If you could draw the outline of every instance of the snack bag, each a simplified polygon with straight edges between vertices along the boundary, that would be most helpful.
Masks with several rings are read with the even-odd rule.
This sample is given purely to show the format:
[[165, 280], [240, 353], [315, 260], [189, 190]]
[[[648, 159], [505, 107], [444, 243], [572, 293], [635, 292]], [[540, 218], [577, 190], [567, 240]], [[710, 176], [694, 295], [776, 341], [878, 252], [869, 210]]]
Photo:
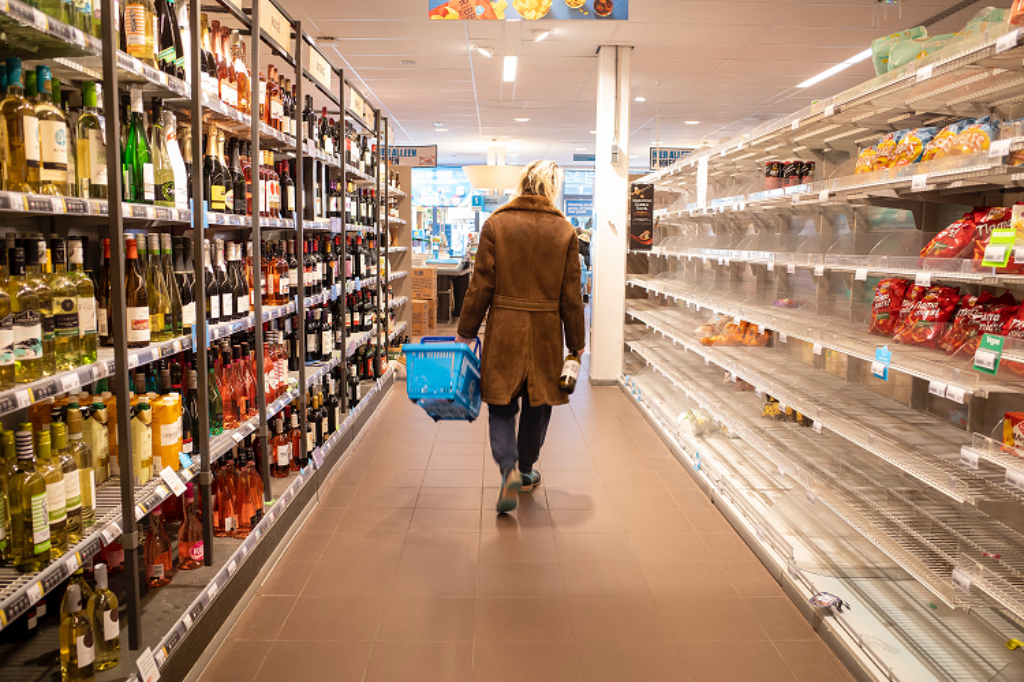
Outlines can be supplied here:
[[876, 148], [877, 152], [874, 163], [873, 170], [887, 169], [894, 164], [898, 137], [905, 131], [897, 131], [899, 132], [890, 133], [880, 139]]
[[892, 336], [900, 317], [900, 313], [906, 292], [911, 283], [906, 280], [893, 278], [881, 280], [876, 287], [871, 313], [871, 319], [869, 329], [871, 333]]
[[759, 329], [757, 325], [749, 324], [742, 340], [742, 344], [746, 346], [763, 346], [767, 345], [770, 336], [767, 331], [759, 333]]
[[914, 309], [928, 291], [928, 287], [909, 283], [900, 308], [899, 318], [893, 326], [893, 333], [897, 334], [901, 332], [903, 328], [907, 323]]
[[890, 71], [927, 56], [960, 39], [956, 34], [944, 34], [921, 40], [908, 40], [896, 43], [890, 51], [889, 66]]
[[729, 320], [727, 316], [720, 314], [714, 314], [693, 332], [700, 337], [709, 337], [714, 336], [720, 333], [722, 329]]
[[1008, 412], [1004, 414], [1003, 443], [1009, 446], [1020, 449], [1024, 449], [1024, 412]]
[[959, 290], [953, 287], [935, 286], [927, 289], [926, 293], [914, 306], [895, 337], [896, 341], [903, 344], [935, 347], [945, 330], [947, 324], [953, 315], [960, 298]]
[[[1013, 226], [1013, 207], [996, 206], [992, 208], [983, 207], [974, 209], [974, 217], [978, 224], [978, 228], [974, 235], [974, 249], [971, 255], [972, 260], [984, 260], [989, 241], [992, 237], [992, 230], [1002, 230]], [[1005, 268], [996, 268], [1001, 272], [1024, 272], [1024, 264], [1016, 263], [1012, 252]]]
[[967, 120], [951, 123], [938, 132], [926, 146], [921, 159], [923, 161], [929, 161], [935, 159], [939, 159], [948, 156], [949, 150], [956, 138], [962, 128], [973, 121], [973, 119], [967, 119]]
[[983, 292], [979, 295], [968, 295], [961, 299], [960, 306], [955, 315], [952, 323], [947, 329], [938, 343], [938, 347], [949, 354], [953, 354], [963, 346], [975, 331], [974, 316], [979, 306], [995, 298], [990, 292]]
[[999, 135], [1000, 125], [998, 120], [994, 120], [990, 117], [984, 117], [961, 129], [949, 150], [949, 156], [955, 156], [975, 154], [988, 150], [992, 140], [998, 139]]
[[869, 147], [860, 151], [856, 160], [855, 173], [856, 174], [871, 172], [874, 168], [875, 159], [877, 155], [877, 149], [874, 147]]
[[957, 258], [969, 254], [971, 251], [977, 228], [974, 211], [965, 214], [962, 218], [943, 229], [920, 252], [921, 258]]
[[[1024, 339], [1024, 304], [1018, 307], [1016, 314], [1005, 323], [1001, 333], [1002, 336], [1015, 339]], [[1020, 376], [1024, 377], [1024, 363], [1006, 361], [1002, 364], [1007, 367], [1012, 371]]]
[[1017, 314], [1019, 307], [1012, 294], [1006, 292], [1001, 297], [986, 302], [977, 307], [972, 317], [972, 324], [962, 349], [968, 356], [973, 357], [984, 334], [1000, 334], [1004, 326]]
[[872, 57], [876, 75], [882, 75], [890, 70], [889, 61], [891, 50], [898, 42], [908, 40], [919, 40], [927, 37], [927, 29], [921, 25], [913, 28], [878, 38], [872, 42]]
[[911, 164], [920, 160], [925, 147], [934, 137], [938, 129], [933, 127], [909, 129], [902, 136], [897, 145], [893, 165], [897, 167]]

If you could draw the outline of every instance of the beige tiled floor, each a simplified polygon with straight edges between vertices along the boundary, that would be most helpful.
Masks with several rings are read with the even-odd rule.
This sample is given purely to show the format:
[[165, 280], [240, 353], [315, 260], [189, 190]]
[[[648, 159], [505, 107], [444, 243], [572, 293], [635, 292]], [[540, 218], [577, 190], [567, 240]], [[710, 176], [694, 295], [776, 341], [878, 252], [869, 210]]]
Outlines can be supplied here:
[[569, 407], [556, 408], [540, 464], [544, 485], [522, 497], [519, 511], [498, 517], [493, 511], [499, 477], [489, 452], [485, 418], [473, 423], [434, 423], [404, 398], [400, 383], [386, 405], [214, 659], [202, 680], [242, 682], [335, 681], [563, 681], [824, 682], [852, 680], [759, 562], [666, 449], [627, 398], [614, 388], [580, 388]]

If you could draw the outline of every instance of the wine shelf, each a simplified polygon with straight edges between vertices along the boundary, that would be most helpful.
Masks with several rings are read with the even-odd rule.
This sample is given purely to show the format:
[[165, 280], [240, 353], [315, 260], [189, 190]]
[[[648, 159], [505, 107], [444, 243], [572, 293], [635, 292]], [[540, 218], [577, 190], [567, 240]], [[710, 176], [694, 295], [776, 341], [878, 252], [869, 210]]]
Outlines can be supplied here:
[[388, 282], [394, 281], [401, 278], [408, 276], [408, 271], [399, 271], [389, 275], [387, 279]]
[[[339, 443], [352, 428], [365, 410], [374, 408], [382, 392], [388, 388], [393, 376], [388, 371], [367, 391], [359, 404], [349, 412], [344, 421], [322, 446], [315, 449], [310, 458], [311, 463], [299, 472], [285, 491], [269, 506], [260, 522], [234, 552], [223, 566], [164, 636], [152, 651], [158, 667], [163, 667], [167, 660], [231, 580], [246, 559], [273, 527], [278, 519], [306, 485], [315, 479], [314, 472], [320, 469]], [[127, 679], [131, 682], [140, 682], [141, 678], [136, 671]]]
[[402, 296], [391, 300], [388, 305], [389, 309], [393, 309], [401, 306], [406, 304], [409, 300], [407, 296]]
[[351, 179], [358, 185], [376, 185], [376, 179], [360, 171], [350, 164], [345, 164], [345, 172], [347, 177], [351, 175]]
[[[388, 194], [391, 195], [396, 196], [400, 198], [404, 198], [408, 196], [408, 194], [402, 190], [395, 187], [388, 185]], [[405, 221], [400, 219], [396, 219], [392, 218], [392, 220], [399, 220], [404, 225]]]
[[407, 322], [400, 322], [396, 327], [389, 335], [388, 339], [389, 343], [401, 335], [407, 327]]

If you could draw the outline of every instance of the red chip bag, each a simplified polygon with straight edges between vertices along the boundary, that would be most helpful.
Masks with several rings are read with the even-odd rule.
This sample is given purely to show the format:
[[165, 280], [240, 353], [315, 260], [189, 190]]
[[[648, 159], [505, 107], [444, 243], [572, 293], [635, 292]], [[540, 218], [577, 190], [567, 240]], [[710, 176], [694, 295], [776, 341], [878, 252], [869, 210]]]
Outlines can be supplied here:
[[952, 317], [960, 298], [959, 290], [952, 287], [936, 286], [928, 289], [923, 297], [914, 305], [907, 318], [903, 322], [895, 338], [897, 342], [909, 345], [918, 345], [935, 348], [945, 329], [947, 324]]
[[920, 253], [921, 258], [957, 258], [969, 253], [976, 233], [976, 225], [974, 213], [966, 213], [961, 219], [951, 224], [938, 233]]
[[[977, 227], [974, 238], [972, 259], [980, 261], [984, 259], [984, 253], [988, 246], [993, 230], [1011, 228], [1013, 207], [995, 207], [989, 208], [975, 209], [974, 213], [977, 220]], [[998, 268], [999, 272], [1013, 273], [1024, 272], [1024, 264], [1017, 264], [1012, 253], [1011, 254], [1007, 266], [1003, 268]]]
[[899, 319], [896, 322], [893, 328], [893, 333], [898, 334], [904, 327], [914, 309], [928, 291], [928, 287], [917, 285], [910, 286], [908, 281], [908, 287], [900, 307]]
[[984, 334], [1000, 334], [1007, 323], [1015, 317], [1019, 310], [1019, 306], [1013, 296], [1008, 292], [999, 298], [980, 305], [973, 316], [974, 322], [973, 327], [964, 344], [964, 351], [968, 356], [973, 357]]
[[938, 347], [952, 355], [966, 343], [974, 328], [974, 316], [979, 306], [995, 298], [990, 292], [982, 292], [980, 296], [976, 295], [968, 295], [963, 297], [960, 302], [960, 306], [955, 315], [952, 323], [947, 329], [938, 343]]
[[883, 335], [892, 336], [900, 319], [900, 313], [906, 292], [911, 283], [906, 280], [893, 278], [881, 280], [876, 287], [871, 311], [870, 332]]
[[[1024, 304], [1018, 307], [1016, 314], [1005, 323], [1001, 331], [1002, 335], [1009, 338], [1020, 339], [1024, 339]], [[1020, 376], [1024, 377], [1024, 364], [1008, 361], [1004, 363], [1007, 367]]]

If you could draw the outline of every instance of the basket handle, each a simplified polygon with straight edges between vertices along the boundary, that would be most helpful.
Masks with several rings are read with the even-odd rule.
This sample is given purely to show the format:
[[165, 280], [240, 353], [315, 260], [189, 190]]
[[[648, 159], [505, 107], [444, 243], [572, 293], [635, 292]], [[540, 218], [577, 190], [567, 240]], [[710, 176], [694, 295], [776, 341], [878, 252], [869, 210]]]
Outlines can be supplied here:
[[[422, 337], [419, 343], [437, 343], [454, 342], [456, 337]], [[473, 352], [479, 356], [481, 343], [479, 337], [474, 338]]]

